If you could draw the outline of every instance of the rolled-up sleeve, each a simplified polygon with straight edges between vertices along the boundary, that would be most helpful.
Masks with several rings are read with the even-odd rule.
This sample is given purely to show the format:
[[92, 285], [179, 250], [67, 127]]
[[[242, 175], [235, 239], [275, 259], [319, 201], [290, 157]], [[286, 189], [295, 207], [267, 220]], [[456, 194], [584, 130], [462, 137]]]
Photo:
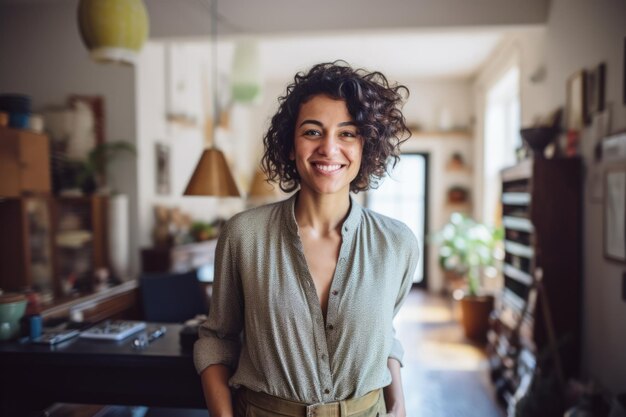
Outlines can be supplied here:
[[217, 244], [215, 258], [215, 275], [209, 318], [199, 327], [199, 337], [194, 346], [194, 362], [197, 372], [200, 373], [209, 366], [215, 364], [223, 364], [234, 370], [237, 364], [240, 348], [240, 334], [243, 327], [243, 302], [241, 284], [236, 261], [237, 257], [233, 245], [232, 227], [227, 223], [221, 232]]
[[[395, 318], [406, 298], [411, 288], [419, 257], [419, 247], [416, 239], [412, 232], [409, 232], [411, 238], [407, 240], [412, 242], [406, 255], [408, 259], [407, 263], [407, 267], [403, 276], [399, 292], [394, 307], [394, 318]], [[404, 349], [401, 343], [396, 336], [395, 326], [392, 330], [393, 338], [391, 349], [388, 357], [396, 360], [403, 366]]]

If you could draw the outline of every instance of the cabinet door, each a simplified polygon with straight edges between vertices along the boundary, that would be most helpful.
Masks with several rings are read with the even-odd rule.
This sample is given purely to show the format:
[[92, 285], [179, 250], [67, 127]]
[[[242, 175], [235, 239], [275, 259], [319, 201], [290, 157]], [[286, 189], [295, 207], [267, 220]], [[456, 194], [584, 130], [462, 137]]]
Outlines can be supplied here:
[[50, 192], [50, 178], [49, 145], [47, 136], [42, 135], [29, 132], [21, 132], [19, 141], [20, 153], [19, 157], [21, 170], [21, 188], [23, 191], [36, 192]]
[[108, 268], [108, 260], [106, 238], [106, 205], [108, 200], [103, 197], [94, 196], [90, 197], [62, 197], [55, 199], [55, 238], [56, 274], [59, 278], [60, 295], [66, 296], [78, 293], [91, 292], [93, 285], [93, 276], [95, 271], [100, 268]]
[[0, 128], [0, 197], [18, 197], [25, 192], [34, 193], [50, 193], [51, 186], [49, 141], [47, 136], [24, 130]]
[[28, 256], [28, 266], [30, 287], [34, 290], [39, 293], [43, 303], [51, 301], [54, 297], [55, 289], [55, 284], [53, 276], [53, 262], [51, 216], [50, 207], [51, 203], [48, 198], [33, 198], [24, 199], [24, 211], [26, 218], [26, 244]]
[[9, 134], [9, 129], [0, 129], [0, 197], [16, 197], [21, 194], [20, 179], [20, 175], [21, 171], [18, 157], [19, 151], [18, 140], [14, 136]]
[[50, 213], [50, 200], [46, 197], [30, 197], [26, 198], [9, 198], [0, 200], [0, 255], [0, 288], [10, 291], [19, 291], [28, 288], [40, 293], [43, 302], [50, 301], [54, 295], [51, 218]]

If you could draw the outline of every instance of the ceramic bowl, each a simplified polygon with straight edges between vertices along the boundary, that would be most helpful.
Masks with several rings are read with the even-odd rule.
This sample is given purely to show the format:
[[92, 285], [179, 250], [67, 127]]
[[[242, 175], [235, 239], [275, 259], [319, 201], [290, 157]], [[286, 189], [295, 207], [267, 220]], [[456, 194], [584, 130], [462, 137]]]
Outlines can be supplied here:
[[533, 151], [534, 156], [538, 158], [543, 158], [545, 148], [555, 139], [559, 132], [559, 129], [554, 127], [536, 127], [534, 128], [529, 128], [521, 129], [520, 133], [522, 137], [528, 145]]
[[23, 295], [15, 294], [7, 294], [3, 295], [0, 295], [0, 340], [10, 340], [18, 335], [20, 328], [20, 320], [24, 315], [27, 303], [26, 299]]

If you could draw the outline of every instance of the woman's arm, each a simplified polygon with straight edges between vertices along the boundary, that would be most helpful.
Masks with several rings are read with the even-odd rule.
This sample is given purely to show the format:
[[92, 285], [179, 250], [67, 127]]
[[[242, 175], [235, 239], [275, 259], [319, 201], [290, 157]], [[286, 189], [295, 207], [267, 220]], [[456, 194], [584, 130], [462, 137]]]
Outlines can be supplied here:
[[395, 417], [406, 417], [406, 412], [401, 375], [401, 369], [400, 362], [393, 358], [388, 358], [387, 365], [391, 373], [392, 381], [390, 385], [384, 388], [384, 394], [388, 415]]
[[201, 378], [204, 395], [210, 417], [234, 417], [231, 393], [228, 383], [231, 373], [230, 369], [226, 366], [221, 364], [215, 364], [207, 367], [201, 374]]

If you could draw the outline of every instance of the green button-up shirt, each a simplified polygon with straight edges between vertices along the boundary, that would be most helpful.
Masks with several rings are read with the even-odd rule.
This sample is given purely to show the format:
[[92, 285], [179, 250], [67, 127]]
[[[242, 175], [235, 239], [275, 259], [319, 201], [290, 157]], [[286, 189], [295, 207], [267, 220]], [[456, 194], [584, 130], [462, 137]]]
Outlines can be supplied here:
[[389, 385], [392, 379], [386, 364], [389, 357], [402, 361], [403, 348], [395, 337], [392, 321], [409, 291], [418, 259], [418, 246], [415, 236], [403, 223], [363, 208], [352, 199], [350, 211], [342, 226], [342, 240], [337, 265], [332, 282], [325, 322], [313, 281], [308, 269], [294, 213], [295, 195], [285, 201], [253, 209], [234, 216], [222, 229], [216, 250], [215, 279], [209, 318], [200, 328], [200, 338], [194, 346], [194, 362], [199, 373], [212, 364], [225, 364], [235, 371], [229, 383], [290, 400], [308, 403], [328, 402], [361, 396], [372, 390]]

